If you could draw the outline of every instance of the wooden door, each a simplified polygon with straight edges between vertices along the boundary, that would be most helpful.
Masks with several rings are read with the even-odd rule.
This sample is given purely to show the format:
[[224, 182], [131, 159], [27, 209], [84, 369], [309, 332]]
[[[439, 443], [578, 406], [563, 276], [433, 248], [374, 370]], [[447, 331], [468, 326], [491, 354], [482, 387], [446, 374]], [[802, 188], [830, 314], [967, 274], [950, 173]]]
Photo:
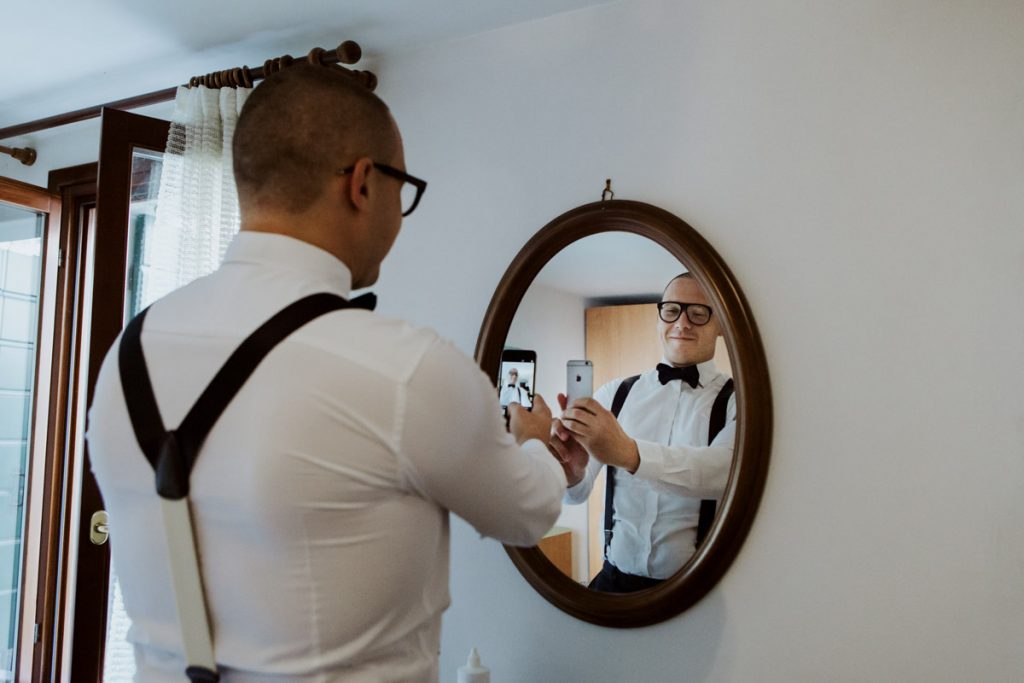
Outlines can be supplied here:
[[[153, 192], [159, 167], [153, 161], [162, 155], [168, 136], [170, 122], [105, 108], [102, 117], [95, 220], [88, 238], [88, 247], [83, 255], [83, 328], [80, 362], [84, 372], [84, 394], [79, 397], [85, 406], [90, 405], [102, 360], [124, 325], [126, 316], [125, 289], [128, 282], [129, 247], [139, 195]], [[70, 676], [61, 675], [64, 680], [102, 683], [107, 634], [110, 579], [110, 557], [108, 544], [96, 545], [90, 539], [93, 515], [103, 509], [102, 499], [88, 460], [88, 452], [81, 438], [75, 444], [80, 453], [79, 479], [73, 486], [78, 493], [78, 519], [72, 520], [75, 538], [69, 545], [77, 558], [74, 574], [69, 580], [69, 606], [73, 638], [70, 644]], [[83, 425], [84, 409], [78, 421]]]

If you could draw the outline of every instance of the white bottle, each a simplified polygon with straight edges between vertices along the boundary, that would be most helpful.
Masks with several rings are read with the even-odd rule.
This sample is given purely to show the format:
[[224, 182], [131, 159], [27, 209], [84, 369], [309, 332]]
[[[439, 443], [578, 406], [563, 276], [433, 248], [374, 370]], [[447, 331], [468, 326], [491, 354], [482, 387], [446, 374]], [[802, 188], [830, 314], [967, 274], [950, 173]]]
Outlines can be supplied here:
[[479, 655], [476, 647], [472, 648], [466, 665], [458, 669], [457, 683], [490, 683], [490, 669], [481, 665]]

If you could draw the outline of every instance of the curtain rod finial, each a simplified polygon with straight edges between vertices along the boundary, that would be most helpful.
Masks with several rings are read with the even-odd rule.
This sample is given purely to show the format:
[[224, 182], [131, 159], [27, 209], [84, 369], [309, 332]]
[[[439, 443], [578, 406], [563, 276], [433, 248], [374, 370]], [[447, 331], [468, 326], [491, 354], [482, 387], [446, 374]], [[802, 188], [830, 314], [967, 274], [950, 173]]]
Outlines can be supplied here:
[[341, 43], [336, 49], [336, 57], [341, 63], [349, 65], [357, 63], [361, 58], [362, 54], [361, 47], [354, 41], [349, 40]]
[[26, 166], [32, 166], [36, 160], [37, 156], [36, 150], [32, 148], [13, 148], [2, 146], [0, 146], [0, 153], [8, 154]]

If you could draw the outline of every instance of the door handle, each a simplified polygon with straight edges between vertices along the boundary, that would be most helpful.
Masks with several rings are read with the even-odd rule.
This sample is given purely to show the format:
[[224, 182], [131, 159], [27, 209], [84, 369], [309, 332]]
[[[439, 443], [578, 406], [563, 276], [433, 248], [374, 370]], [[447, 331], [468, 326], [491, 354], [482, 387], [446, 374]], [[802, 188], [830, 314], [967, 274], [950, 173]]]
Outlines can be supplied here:
[[108, 515], [104, 509], [96, 512], [91, 516], [90, 531], [90, 541], [95, 545], [102, 545], [107, 542], [109, 535]]

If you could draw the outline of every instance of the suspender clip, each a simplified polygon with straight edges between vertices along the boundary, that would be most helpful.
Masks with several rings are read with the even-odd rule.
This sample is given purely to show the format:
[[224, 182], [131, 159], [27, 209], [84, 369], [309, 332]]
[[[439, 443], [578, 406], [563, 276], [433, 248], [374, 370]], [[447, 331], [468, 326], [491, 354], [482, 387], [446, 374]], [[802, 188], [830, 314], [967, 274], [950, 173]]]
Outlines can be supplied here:
[[189, 495], [189, 475], [188, 466], [180, 454], [180, 447], [175, 431], [169, 431], [164, 434], [160, 447], [156, 469], [156, 489], [159, 496], [169, 500], [181, 500]]

